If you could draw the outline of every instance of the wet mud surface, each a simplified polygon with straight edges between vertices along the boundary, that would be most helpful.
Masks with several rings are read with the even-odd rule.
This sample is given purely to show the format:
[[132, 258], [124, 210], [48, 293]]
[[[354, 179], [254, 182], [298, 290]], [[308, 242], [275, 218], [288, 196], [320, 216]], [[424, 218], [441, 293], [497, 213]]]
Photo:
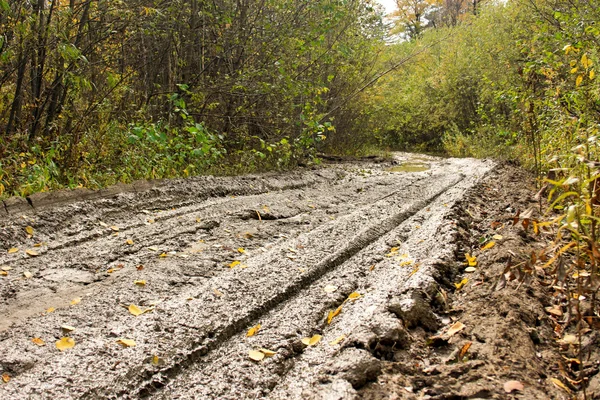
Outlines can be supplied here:
[[[482, 300], [477, 291], [453, 291], [454, 284], [463, 278], [465, 248], [470, 246], [473, 212], [465, 213], [498, 166], [492, 162], [469, 159], [445, 159], [397, 154], [394, 160], [330, 162], [321, 167], [284, 173], [228, 178], [205, 177], [142, 184], [96, 193], [58, 193], [58, 200], [46, 195], [20, 207], [6, 207], [0, 223], [0, 266], [6, 274], [0, 277], [0, 372], [9, 379], [0, 383], [0, 399], [50, 398], [275, 399], [434, 398], [502, 398], [502, 383], [480, 359], [497, 357], [495, 348], [484, 346], [470, 362], [457, 364], [464, 372], [458, 373], [444, 361], [458, 345], [451, 340], [438, 348], [427, 343], [427, 338], [444, 331], [461, 318], [461, 305]], [[463, 340], [465, 332], [484, 341], [489, 330], [474, 317], [461, 319], [468, 327], [453, 340]], [[395, 172], [389, 168], [413, 162], [428, 165], [426, 170]], [[538, 361], [524, 362], [526, 373], [543, 369]], [[60, 351], [54, 343], [66, 337], [74, 347]], [[473, 387], [459, 383], [458, 375], [471, 373]], [[254, 361], [249, 352], [258, 351], [265, 359]], [[131, 304], [144, 313], [133, 316]], [[247, 331], [259, 325], [252, 336]], [[485, 333], [475, 333], [477, 324]]]

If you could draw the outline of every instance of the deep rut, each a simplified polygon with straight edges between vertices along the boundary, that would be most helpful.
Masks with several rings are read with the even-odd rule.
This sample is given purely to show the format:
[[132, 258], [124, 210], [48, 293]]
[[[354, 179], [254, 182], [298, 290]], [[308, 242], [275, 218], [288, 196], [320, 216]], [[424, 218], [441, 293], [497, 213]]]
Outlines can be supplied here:
[[[28, 247], [36, 240], [48, 240], [40, 257], [0, 256], [0, 265], [11, 265], [10, 278], [0, 281], [6, 299], [0, 313], [8, 318], [0, 337], [0, 367], [12, 376], [10, 384], [0, 386], [1, 398], [131, 398], [154, 396], [164, 398], [252, 398], [264, 396], [301, 398], [307, 390], [327, 389], [321, 375], [326, 370], [347, 368], [332, 365], [354, 351], [360, 359], [384, 355], [388, 346], [402, 346], [404, 337], [399, 317], [388, 313], [389, 299], [434, 285], [437, 264], [452, 251], [450, 206], [492, 166], [489, 162], [431, 159], [432, 171], [413, 174], [391, 173], [374, 164], [332, 166], [316, 171], [232, 181], [231, 190], [221, 181], [219, 191], [203, 186], [197, 200], [187, 189], [201, 189], [196, 181], [174, 183], [145, 192], [98, 200], [93, 204], [74, 204], [7, 222], [4, 229], [16, 231], [30, 223], [37, 233], [10, 246]], [[342, 330], [348, 339], [336, 345], [323, 344], [306, 349], [299, 339], [319, 332], [329, 341]], [[54, 348], [54, 342], [64, 335], [61, 325], [74, 326], [75, 348], [61, 353]], [[267, 347], [278, 353], [257, 365], [246, 356], [254, 347]], [[400, 262], [384, 255], [393, 247], [403, 248], [410, 260]], [[129, 304], [155, 308], [137, 318], [126, 312]], [[326, 323], [327, 311], [343, 304], [344, 310], [331, 326]], [[378, 327], [389, 326], [390, 334], [367, 337], [375, 320]], [[136, 340], [136, 347], [123, 348], [114, 342], [119, 336]], [[245, 330], [259, 322], [263, 327], [257, 336], [245, 338]], [[349, 302], [343, 300], [354, 290], [362, 294], [360, 299]], [[44, 339], [46, 346], [39, 347], [30, 342], [35, 336]], [[335, 283], [337, 290], [327, 294], [322, 287]], [[32, 279], [17, 278], [24, 270], [33, 273]], [[80, 304], [70, 305], [69, 296], [83, 298]], [[435, 247], [442, 235], [449, 245]], [[109, 233], [110, 226], [119, 226], [118, 235]], [[133, 280], [146, 280], [146, 286], [133, 285]], [[61, 214], [71, 225], [58, 224]], [[57, 307], [55, 312], [42, 312], [49, 307]], [[342, 381], [358, 385], [351, 377]], [[245, 192], [244, 184], [255, 186]], [[220, 198], [211, 197], [210, 193], [220, 193]], [[364, 318], [365, 312], [377, 317]], [[134, 245], [124, 243], [130, 237]]]

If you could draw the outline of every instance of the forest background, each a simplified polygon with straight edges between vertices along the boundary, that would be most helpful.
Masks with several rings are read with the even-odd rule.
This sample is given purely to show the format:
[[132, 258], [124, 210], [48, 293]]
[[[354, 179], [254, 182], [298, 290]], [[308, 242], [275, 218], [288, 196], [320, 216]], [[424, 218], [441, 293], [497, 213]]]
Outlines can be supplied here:
[[595, 70], [598, 54], [600, 10], [592, 0], [397, 0], [398, 10], [386, 19], [380, 5], [368, 0], [173, 0], [0, 0], [0, 198], [66, 187], [97, 187], [134, 180], [185, 176], [207, 173], [228, 174], [285, 168], [319, 162], [318, 153], [355, 154], [400, 150], [443, 153], [456, 156], [499, 157], [516, 161], [541, 173], [549, 170], [591, 204], [598, 158], [596, 142], [600, 104]]

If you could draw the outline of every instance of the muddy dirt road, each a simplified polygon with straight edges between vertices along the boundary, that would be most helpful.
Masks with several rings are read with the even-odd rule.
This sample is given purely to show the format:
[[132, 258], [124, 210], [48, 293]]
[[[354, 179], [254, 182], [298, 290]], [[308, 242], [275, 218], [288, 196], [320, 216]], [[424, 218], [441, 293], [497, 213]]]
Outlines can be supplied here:
[[[427, 298], [434, 298], [438, 282], [459, 269], [454, 260], [457, 230], [453, 205], [493, 167], [494, 163], [469, 159], [441, 159], [397, 154], [395, 163], [416, 162], [420, 165], [396, 168], [389, 162], [342, 162], [288, 173], [230, 178], [202, 177], [147, 185], [141, 184], [99, 192], [78, 192], [79, 202], [62, 195], [33, 197], [30, 203], [8, 202], [0, 218], [0, 353], [0, 370], [7, 382], [0, 384], [0, 399], [55, 398], [254, 399], [353, 398], [360, 387], [378, 377], [382, 363], [411, 342], [410, 327], [418, 324], [434, 331], [442, 325]], [[55, 344], [62, 339], [68, 348], [60, 351]], [[253, 336], [247, 332], [260, 325]]]

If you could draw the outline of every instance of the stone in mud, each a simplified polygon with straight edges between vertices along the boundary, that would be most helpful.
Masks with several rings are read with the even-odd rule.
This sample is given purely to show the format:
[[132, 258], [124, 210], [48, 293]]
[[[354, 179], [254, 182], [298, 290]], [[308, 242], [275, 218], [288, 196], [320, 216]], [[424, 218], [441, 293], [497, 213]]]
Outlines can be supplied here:
[[342, 379], [350, 383], [355, 390], [363, 386], [368, 382], [374, 381], [381, 372], [381, 361], [375, 358], [372, 354], [365, 350], [352, 347], [342, 350], [325, 368], [325, 373], [338, 379]]
[[371, 352], [371, 354], [379, 359], [392, 360], [394, 356], [394, 352], [406, 347], [408, 343], [408, 336], [401, 322], [390, 313], [382, 312], [374, 314], [368, 322], [355, 330], [350, 338], [355, 347], [367, 349]]
[[430, 331], [436, 331], [440, 325], [438, 319], [433, 312], [429, 304], [425, 299], [425, 294], [418, 291], [412, 291], [400, 297], [392, 299], [388, 306], [388, 310], [404, 321], [405, 326], [410, 329], [420, 326]]

